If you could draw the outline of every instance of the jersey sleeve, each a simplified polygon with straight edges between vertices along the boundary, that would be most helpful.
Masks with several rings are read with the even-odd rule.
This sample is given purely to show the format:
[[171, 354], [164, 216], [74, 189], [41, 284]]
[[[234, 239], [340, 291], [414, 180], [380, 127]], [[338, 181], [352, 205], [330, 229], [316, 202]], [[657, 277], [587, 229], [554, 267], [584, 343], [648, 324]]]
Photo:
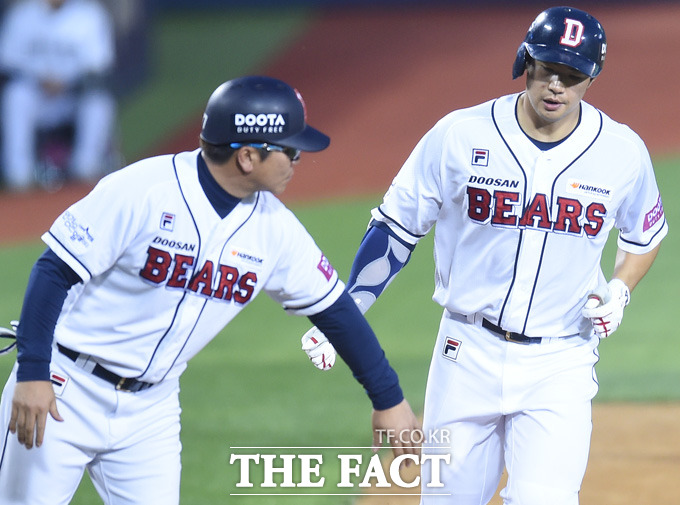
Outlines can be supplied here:
[[138, 231], [146, 215], [143, 194], [129, 183], [129, 177], [121, 175], [120, 171], [103, 178], [92, 191], [61, 214], [42, 238], [45, 243], [86, 282], [93, 277], [106, 271], [114, 264]]
[[655, 248], [667, 234], [668, 228], [660, 192], [655, 176], [651, 160], [648, 152], [641, 139], [639, 139], [639, 162], [640, 168], [633, 186], [617, 212], [616, 219], [616, 225], [619, 230], [618, 245], [624, 251], [635, 254], [643, 254]]
[[441, 159], [442, 145], [446, 130], [442, 120], [441, 122], [428, 132], [418, 143], [398, 173], [384, 197], [381, 205], [371, 212], [374, 220], [387, 224], [397, 237], [413, 246], [430, 231], [437, 219], [442, 204], [441, 177]]
[[304, 227], [290, 211], [284, 208], [277, 220], [277, 228], [280, 235], [272, 237], [272, 241], [280, 250], [277, 265], [263, 289], [273, 299], [282, 305], [287, 312], [295, 315], [308, 316], [319, 313], [332, 305], [344, 291], [345, 285], [339, 278], [337, 272]]

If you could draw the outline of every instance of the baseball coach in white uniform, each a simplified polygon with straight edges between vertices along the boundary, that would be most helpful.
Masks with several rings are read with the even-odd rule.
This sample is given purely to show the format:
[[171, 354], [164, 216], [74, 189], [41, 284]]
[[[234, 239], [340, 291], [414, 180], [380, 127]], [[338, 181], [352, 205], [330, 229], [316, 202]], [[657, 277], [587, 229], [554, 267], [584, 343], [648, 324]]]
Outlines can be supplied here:
[[[249, 76], [225, 82], [210, 97], [204, 115], [199, 150], [141, 160], [104, 178], [91, 193], [65, 211], [42, 237], [48, 247], [31, 272], [17, 332], [17, 363], [4, 389], [0, 417], [0, 504], [68, 504], [86, 468], [105, 504], [171, 505], [179, 502], [180, 452], [179, 378], [189, 360], [263, 290], [289, 313], [306, 316], [326, 333], [372, 400], [374, 433], [385, 429], [410, 432], [420, 427], [400, 389], [399, 381], [370, 327], [346, 291], [334, 268], [293, 214], [275, 197], [285, 189], [302, 151], [319, 151], [329, 146], [329, 137], [306, 124], [306, 111], [300, 94], [286, 83], [269, 77]], [[418, 452], [411, 442], [392, 444], [395, 455]]]

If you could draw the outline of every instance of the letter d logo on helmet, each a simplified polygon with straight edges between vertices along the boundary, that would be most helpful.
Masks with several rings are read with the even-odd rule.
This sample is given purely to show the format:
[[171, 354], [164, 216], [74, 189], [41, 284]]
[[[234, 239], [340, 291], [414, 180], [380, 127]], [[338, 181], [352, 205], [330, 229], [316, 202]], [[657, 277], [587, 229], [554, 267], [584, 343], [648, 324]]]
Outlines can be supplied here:
[[247, 76], [228, 81], [219, 86], [210, 96], [205, 110], [200, 137], [206, 142], [216, 145], [227, 145], [231, 143], [263, 142], [313, 152], [325, 149], [330, 143], [329, 137], [306, 123], [306, 111], [302, 96], [294, 89], [284, 82], [273, 78], [261, 76]]
[[513, 80], [523, 74], [526, 66], [527, 53], [532, 58], [539, 61], [563, 64], [573, 68], [592, 78], [596, 77], [601, 72], [605, 59], [607, 46], [605, 32], [600, 23], [592, 16], [584, 11], [569, 7], [552, 7], [539, 14], [530, 27], [524, 40], [518, 49], [515, 61], [513, 65]]

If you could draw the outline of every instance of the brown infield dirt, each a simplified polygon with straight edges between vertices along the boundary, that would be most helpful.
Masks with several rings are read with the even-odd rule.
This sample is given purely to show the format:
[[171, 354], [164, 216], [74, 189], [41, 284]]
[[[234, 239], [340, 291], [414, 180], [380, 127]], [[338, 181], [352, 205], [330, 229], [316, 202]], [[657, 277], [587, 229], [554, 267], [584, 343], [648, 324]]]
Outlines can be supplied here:
[[[515, 7], [486, 9], [337, 10], [323, 12], [314, 24], [260, 72], [292, 82], [305, 97], [311, 123], [332, 137], [331, 148], [320, 153], [304, 154], [296, 175], [282, 199], [287, 203], [383, 193], [420, 136], [447, 112], [522, 89], [525, 80], [511, 81], [510, 71], [515, 52], [529, 24], [541, 8]], [[629, 125], [644, 138], [653, 156], [679, 153], [679, 135], [680, 94], [676, 90], [680, 77], [677, 52], [680, 47], [680, 6], [673, 3], [642, 6], [579, 2], [577, 6], [594, 14], [607, 29], [609, 52], [603, 73], [588, 92], [586, 99], [619, 121]], [[590, 460], [581, 495], [581, 505], [664, 505], [680, 502], [680, 403], [666, 404], [595, 404], [594, 409], [594, 431]], [[91, 186], [69, 186], [50, 194], [0, 195], [0, 241], [8, 243], [38, 238], [65, 207], [85, 195]], [[196, 148], [199, 120], [195, 125], [174, 135], [151, 151], [149, 155]], [[417, 504], [417, 496], [406, 494], [402, 497], [370, 497], [370, 491], [360, 504]], [[491, 504], [502, 503], [497, 496]]]

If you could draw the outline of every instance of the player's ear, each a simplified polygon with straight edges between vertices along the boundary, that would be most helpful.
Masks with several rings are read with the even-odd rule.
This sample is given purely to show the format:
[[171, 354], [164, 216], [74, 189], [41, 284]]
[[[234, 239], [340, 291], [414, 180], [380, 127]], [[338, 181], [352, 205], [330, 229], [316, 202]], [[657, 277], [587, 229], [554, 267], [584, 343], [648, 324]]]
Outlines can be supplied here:
[[239, 169], [242, 173], [247, 175], [253, 171], [255, 162], [259, 161], [259, 155], [258, 150], [254, 148], [249, 146], [244, 146], [239, 148], [238, 148], [234, 155], [236, 159], [236, 163]]

